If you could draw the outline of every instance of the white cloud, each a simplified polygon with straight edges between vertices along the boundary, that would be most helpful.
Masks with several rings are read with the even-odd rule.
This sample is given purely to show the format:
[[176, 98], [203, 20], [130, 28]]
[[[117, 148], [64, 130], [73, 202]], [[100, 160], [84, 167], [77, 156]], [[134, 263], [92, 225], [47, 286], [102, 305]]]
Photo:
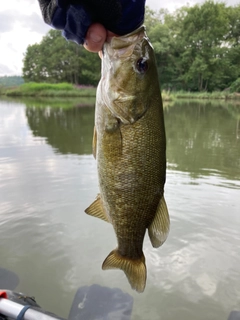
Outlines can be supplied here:
[[0, 44], [1, 48], [0, 53], [0, 76], [5, 75], [20, 75], [22, 70], [23, 65], [22, 61], [28, 45], [40, 42], [43, 36], [51, 28], [43, 22], [40, 11], [39, 6], [37, 1], [25, 0], [11, 0], [6, 2], [1, 3], [0, 10]]
[[[165, 8], [172, 12], [181, 7], [185, 5], [193, 6], [194, 5], [198, 3], [202, 3], [206, 0], [168, 0], [167, 2], [163, 2], [159, 0], [146, 0], [146, 5], [153, 9], [158, 10], [162, 8]], [[239, 3], [239, 0], [229, 0], [223, 1], [219, 0], [216, 2], [224, 2], [228, 5], [234, 6], [235, 5]]]

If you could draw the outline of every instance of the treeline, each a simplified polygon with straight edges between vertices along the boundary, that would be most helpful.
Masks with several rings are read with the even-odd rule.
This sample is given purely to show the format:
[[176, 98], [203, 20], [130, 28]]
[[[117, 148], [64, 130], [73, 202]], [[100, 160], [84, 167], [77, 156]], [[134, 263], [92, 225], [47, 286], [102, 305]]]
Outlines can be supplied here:
[[[155, 12], [147, 8], [145, 18], [145, 24], [147, 28], [147, 33], [154, 47], [161, 85], [163, 89], [194, 91], [208, 91], [223, 90], [229, 88], [234, 82], [239, 84], [240, 70], [240, 4], [236, 6], [228, 6], [224, 3], [215, 3], [210, 1], [190, 7], [185, 6], [170, 14], [166, 9]], [[25, 81], [69, 82], [96, 85], [100, 77], [100, 60], [96, 54], [89, 53], [80, 46], [65, 40], [58, 31], [52, 30], [43, 38], [41, 43], [28, 47], [24, 60], [23, 76]]]
[[225, 3], [215, 3], [212, 1], [207, 1], [201, 5], [199, 4], [192, 7], [182, 7], [171, 14], [164, 10], [156, 13], [149, 11], [147, 17], [146, 24], [149, 30], [148, 34], [152, 42], [155, 49], [160, 78], [163, 88], [172, 88], [177, 90], [200, 91], [207, 91], [222, 90], [228, 88], [240, 75], [240, 5], [232, 7], [227, 7]]
[[61, 34], [61, 32], [56, 30], [50, 30], [39, 44], [29, 45], [24, 57], [23, 76], [25, 82], [46, 82], [53, 83], [66, 82], [74, 84], [95, 85], [98, 83], [100, 76], [100, 60], [98, 54], [91, 53], [87, 51], [82, 47], [71, 41], [66, 41]]
[[17, 86], [23, 84], [24, 82], [23, 78], [20, 76], [4, 76], [0, 77], [0, 86], [9, 87], [13, 86]]

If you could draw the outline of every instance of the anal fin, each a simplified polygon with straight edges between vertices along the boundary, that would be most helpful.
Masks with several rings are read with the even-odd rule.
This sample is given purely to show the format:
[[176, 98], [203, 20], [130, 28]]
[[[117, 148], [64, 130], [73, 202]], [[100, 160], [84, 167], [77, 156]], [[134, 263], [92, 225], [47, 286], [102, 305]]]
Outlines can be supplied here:
[[86, 209], [85, 210], [86, 213], [90, 215], [98, 218], [103, 220], [107, 222], [110, 222], [103, 208], [101, 200], [100, 195], [98, 194], [94, 202]]
[[148, 229], [148, 233], [153, 247], [157, 248], [163, 244], [167, 238], [169, 232], [170, 226], [170, 221], [167, 206], [163, 195], [162, 197], [157, 208], [156, 214], [153, 220]]

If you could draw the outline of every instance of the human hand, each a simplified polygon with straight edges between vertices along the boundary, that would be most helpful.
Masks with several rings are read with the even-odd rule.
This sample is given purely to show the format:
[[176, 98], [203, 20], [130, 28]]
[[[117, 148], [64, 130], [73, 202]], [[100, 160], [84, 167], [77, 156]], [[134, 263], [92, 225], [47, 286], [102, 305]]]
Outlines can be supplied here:
[[107, 30], [102, 24], [96, 23], [92, 23], [94, 24], [91, 24], [87, 31], [83, 45], [85, 48], [87, 50], [91, 52], [100, 52], [103, 46], [104, 42], [114, 36], [116, 36], [116, 34], [112, 32]]
[[79, 44], [83, 44], [86, 49], [90, 51], [96, 52], [100, 51], [107, 38], [117, 34], [118, 35], [123, 35], [133, 31], [143, 23], [144, 17], [145, 0], [61, 0], [38, 0], [43, 15], [44, 21], [55, 28], [63, 31], [63, 35], [66, 39], [74, 41]]

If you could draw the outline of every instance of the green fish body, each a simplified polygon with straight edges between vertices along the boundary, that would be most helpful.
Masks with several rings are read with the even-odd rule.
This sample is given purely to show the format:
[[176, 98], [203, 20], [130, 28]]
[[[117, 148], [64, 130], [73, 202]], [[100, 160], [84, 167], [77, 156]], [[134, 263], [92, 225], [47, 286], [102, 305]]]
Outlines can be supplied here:
[[86, 209], [86, 213], [109, 222], [113, 225], [117, 239], [118, 247], [110, 253], [103, 263], [102, 269], [112, 269], [117, 268], [124, 271], [133, 289], [143, 293], [146, 282], [146, 272], [145, 259], [142, 248], [146, 229], [148, 229], [149, 237], [154, 248], [162, 245], [166, 239], [169, 231], [169, 217], [167, 207], [164, 198], [164, 188], [166, 172], [166, 142], [162, 102], [154, 53], [153, 49], [146, 35], [145, 29], [143, 26], [129, 35], [118, 37], [114, 37], [104, 45], [102, 61], [102, 75], [97, 91], [93, 145], [93, 153], [97, 160], [100, 193], [92, 205]]

